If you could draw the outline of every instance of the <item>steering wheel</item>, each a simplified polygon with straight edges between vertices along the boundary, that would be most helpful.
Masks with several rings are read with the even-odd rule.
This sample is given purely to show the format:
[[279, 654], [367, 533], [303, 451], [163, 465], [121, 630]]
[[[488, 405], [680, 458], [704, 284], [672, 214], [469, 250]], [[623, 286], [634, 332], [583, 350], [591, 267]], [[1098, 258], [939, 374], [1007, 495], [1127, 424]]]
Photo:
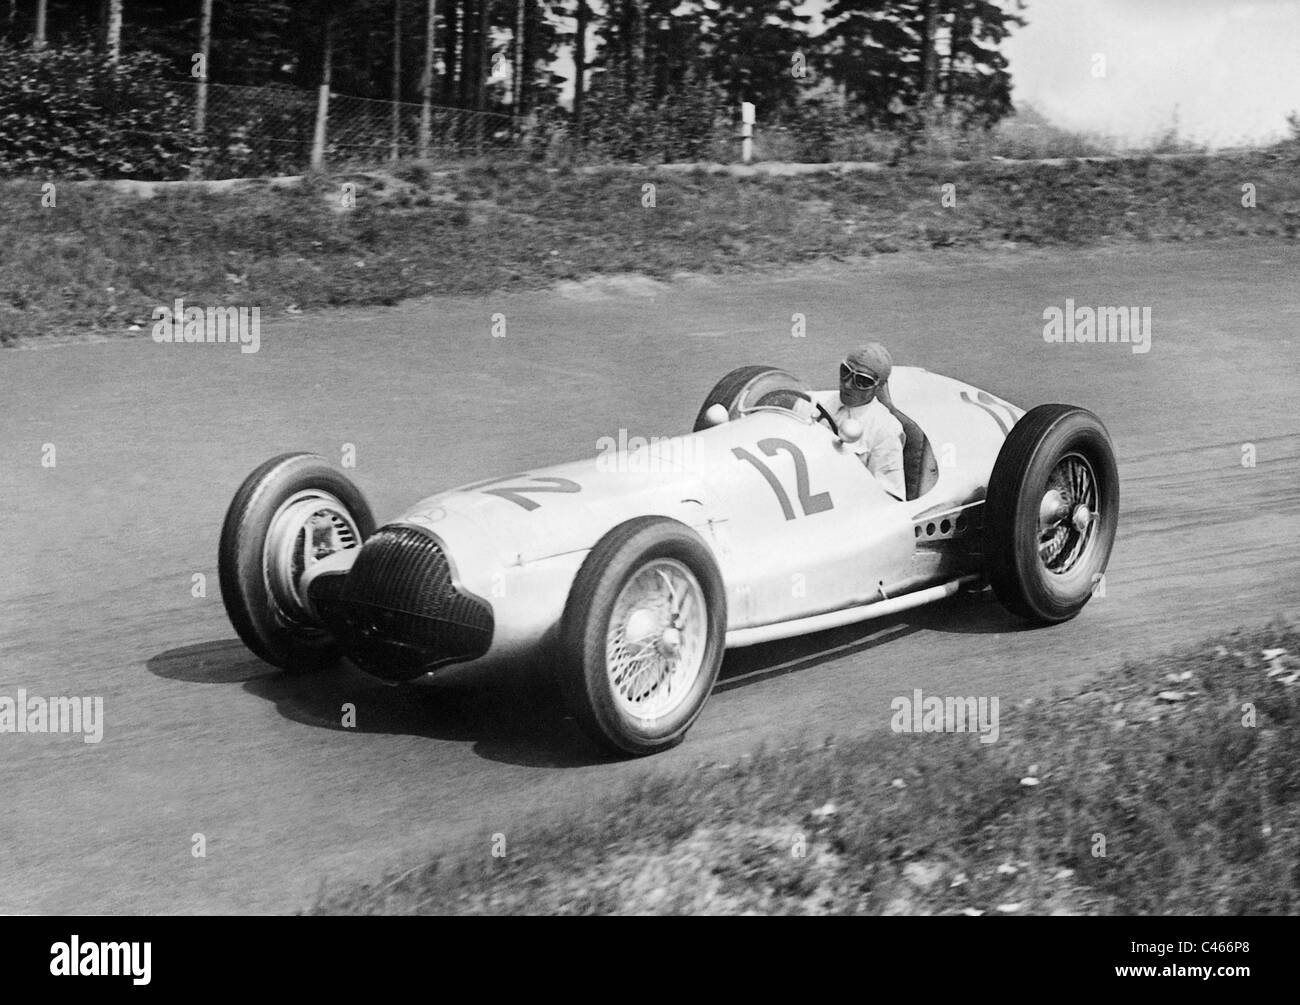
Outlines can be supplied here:
[[806, 401], [812, 405], [819, 414], [818, 421], [824, 420], [834, 434], [838, 438], [840, 434], [838, 427], [833, 418], [823, 405], [813, 399], [810, 394], [799, 389], [791, 388], [782, 388], [770, 392], [759, 399], [756, 405], [771, 405], [779, 407], [786, 407], [783, 402], [774, 399], [780, 396], [791, 395]]

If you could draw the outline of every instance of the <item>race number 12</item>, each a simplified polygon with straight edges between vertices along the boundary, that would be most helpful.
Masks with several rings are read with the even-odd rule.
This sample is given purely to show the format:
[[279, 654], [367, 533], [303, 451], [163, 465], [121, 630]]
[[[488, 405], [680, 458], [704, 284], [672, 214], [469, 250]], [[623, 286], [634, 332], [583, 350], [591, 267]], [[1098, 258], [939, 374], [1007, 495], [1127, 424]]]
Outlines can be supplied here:
[[[803, 515], [809, 516], [833, 509], [833, 502], [829, 492], [810, 494], [807, 461], [802, 451], [795, 443], [779, 438], [767, 438], [758, 442], [757, 446], [767, 457], [774, 457], [781, 451], [788, 453], [794, 462], [796, 478], [796, 492]], [[743, 448], [737, 447], [732, 450], [735, 456], [754, 466], [764, 478], [775, 493], [787, 521], [795, 519], [796, 515], [787, 492], [771, 468], [761, 459]]]

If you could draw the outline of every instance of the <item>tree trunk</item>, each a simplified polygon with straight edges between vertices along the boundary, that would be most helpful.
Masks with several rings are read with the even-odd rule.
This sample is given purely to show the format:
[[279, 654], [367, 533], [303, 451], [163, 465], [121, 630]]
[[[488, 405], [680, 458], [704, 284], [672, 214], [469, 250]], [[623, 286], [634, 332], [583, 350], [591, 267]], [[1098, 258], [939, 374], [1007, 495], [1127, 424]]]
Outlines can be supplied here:
[[324, 162], [324, 152], [328, 114], [331, 72], [332, 68], [332, 19], [327, 11], [324, 26], [323, 60], [311, 159], [311, 165], [314, 170], [322, 169]]
[[620, 39], [619, 40], [621, 67], [624, 78], [623, 82], [626, 97], [630, 100], [633, 92], [635, 74], [634, 57], [634, 11], [633, 0], [618, 0], [619, 6]]
[[37, 0], [35, 27], [34, 33], [33, 48], [37, 51], [44, 50], [47, 44], [46, 29], [47, 0]]
[[921, 71], [922, 75], [921, 102], [922, 109], [927, 112], [931, 109], [936, 91], [937, 64], [936, 43], [938, 16], [938, 0], [924, 0], [923, 12], [924, 18], [921, 43]]
[[424, 69], [422, 79], [422, 102], [419, 144], [419, 157], [426, 160], [429, 156], [432, 119], [432, 104], [434, 85], [435, 63], [435, 38], [436, 0], [428, 0], [427, 7]]
[[443, 46], [445, 70], [443, 85], [443, 105], [454, 106], [457, 102], [459, 72], [458, 55], [460, 50], [461, 20], [461, 0], [449, 0], [445, 4], [444, 9], [447, 31]]
[[123, 17], [122, 0], [109, 0], [108, 9], [108, 17], [105, 36], [105, 47], [109, 62], [115, 66], [119, 61]]
[[646, 0], [634, 0], [634, 6], [636, 22], [635, 35], [634, 64], [634, 71], [638, 84], [642, 84], [645, 68], [646, 30], [645, 26], [646, 18]]
[[477, 13], [478, 4], [484, 0], [463, 0], [461, 18], [458, 83], [458, 105], [463, 108], [472, 107], [473, 89], [477, 76], [475, 64], [476, 48]]
[[489, 20], [491, 0], [479, 0], [479, 23], [477, 37], [478, 64], [476, 78], [475, 108], [480, 111], [486, 110], [486, 86], [488, 74], [490, 69], [489, 46], [490, 25]]
[[585, 95], [586, 45], [589, 11], [586, 0], [577, 0], [575, 48], [575, 84], [573, 108], [574, 132], [580, 139], [583, 131], [583, 119]]
[[400, 102], [402, 94], [401, 85], [402, 0], [394, 0], [393, 5], [392, 85], [391, 134], [391, 159], [396, 160], [400, 157], [401, 110]]
[[942, 84], [945, 107], [951, 109], [955, 95], [958, 90], [957, 76], [958, 72], [957, 61], [959, 46], [965, 26], [962, 10], [954, 10], [950, 24], [949, 45], [946, 76]]
[[513, 88], [513, 110], [517, 117], [525, 112], [526, 84], [524, 77], [527, 6], [526, 0], [517, 0], [517, 11], [515, 37], [515, 54]]
[[213, 0], [203, 0], [201, 13], [200, 32], [200, 48], [202, 72], [199, 78], [197, 86], [195, 119], [194, 128], [200, 136], [205, 132], [208, 97], [208, 63], [210, 56], [212, 12]]

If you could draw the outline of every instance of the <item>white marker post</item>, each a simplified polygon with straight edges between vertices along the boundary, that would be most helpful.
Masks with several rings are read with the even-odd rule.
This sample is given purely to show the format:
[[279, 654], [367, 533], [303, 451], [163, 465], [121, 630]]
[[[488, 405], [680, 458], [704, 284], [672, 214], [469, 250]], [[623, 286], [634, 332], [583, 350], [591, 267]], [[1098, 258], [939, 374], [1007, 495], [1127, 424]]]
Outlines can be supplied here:
[[749, 164], [752, 159], [752, 144], [753, 128], [755, 121], [755, 105], [749, 102], [742, 102], [742, 159], [744, 164]]

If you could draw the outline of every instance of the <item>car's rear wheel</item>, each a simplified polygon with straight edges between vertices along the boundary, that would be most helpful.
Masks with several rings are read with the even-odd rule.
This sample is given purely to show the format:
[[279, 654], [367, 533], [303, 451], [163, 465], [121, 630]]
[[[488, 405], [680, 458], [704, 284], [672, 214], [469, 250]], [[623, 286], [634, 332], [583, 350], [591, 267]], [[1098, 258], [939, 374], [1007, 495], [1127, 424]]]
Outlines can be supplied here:
[[738, 405], [743, 400], [754, 402], [773, 391], [784, 390], [797, 390], [808, 394], [811, 390], [806, 383], [783, 369], [769, 366], [744, 366], [731, 371], [717, 383], [707, 396], [695, 420], [693, 431], [698, 432], [712, 426], [707, 417], [708, 410], [715, 405], [723, 405], [731, 418], [736, 418]]
[[557, 664], [559, 684], [569, 710], [581, 728], [606, 752], [641, 756], [679, 744], [704, 707], [716, 680], [725, 648], [726, 615], [724, 586], [712, 554], [696, 532], [677, 521], [658, 516], [630, 519], [607, 533], [586, 558], [571, 589], [560, 631]]
[[308, 567], [340, 550], [358, 547], [375, 531], [375, 521], [366, 500], [350, 480], [317, 455], [294, 452], [268, 460], [247, 477], [232, 501], [224, 520], [219, 547], [219, 577], [223, 602], [235, 630], [250, 650], [274, 666], [294, 670], [320, 669], [338, 660], [339, 652], [332, 638], [312, 617], [299, 586]]
[[1012, 428], [999, 453], [988, 487], [984, 523], [984, 552], [987, 577], [1001, 603], [1015, 614], [1044, 624], [1064, 621], [1076, 616], [1097, 589], [1111, 553], [1118, 522], [1119, 494], [1117, 468], [1109, 435], [1098, 417], [1083, 408], [1051, 403], [1031, 409]]

